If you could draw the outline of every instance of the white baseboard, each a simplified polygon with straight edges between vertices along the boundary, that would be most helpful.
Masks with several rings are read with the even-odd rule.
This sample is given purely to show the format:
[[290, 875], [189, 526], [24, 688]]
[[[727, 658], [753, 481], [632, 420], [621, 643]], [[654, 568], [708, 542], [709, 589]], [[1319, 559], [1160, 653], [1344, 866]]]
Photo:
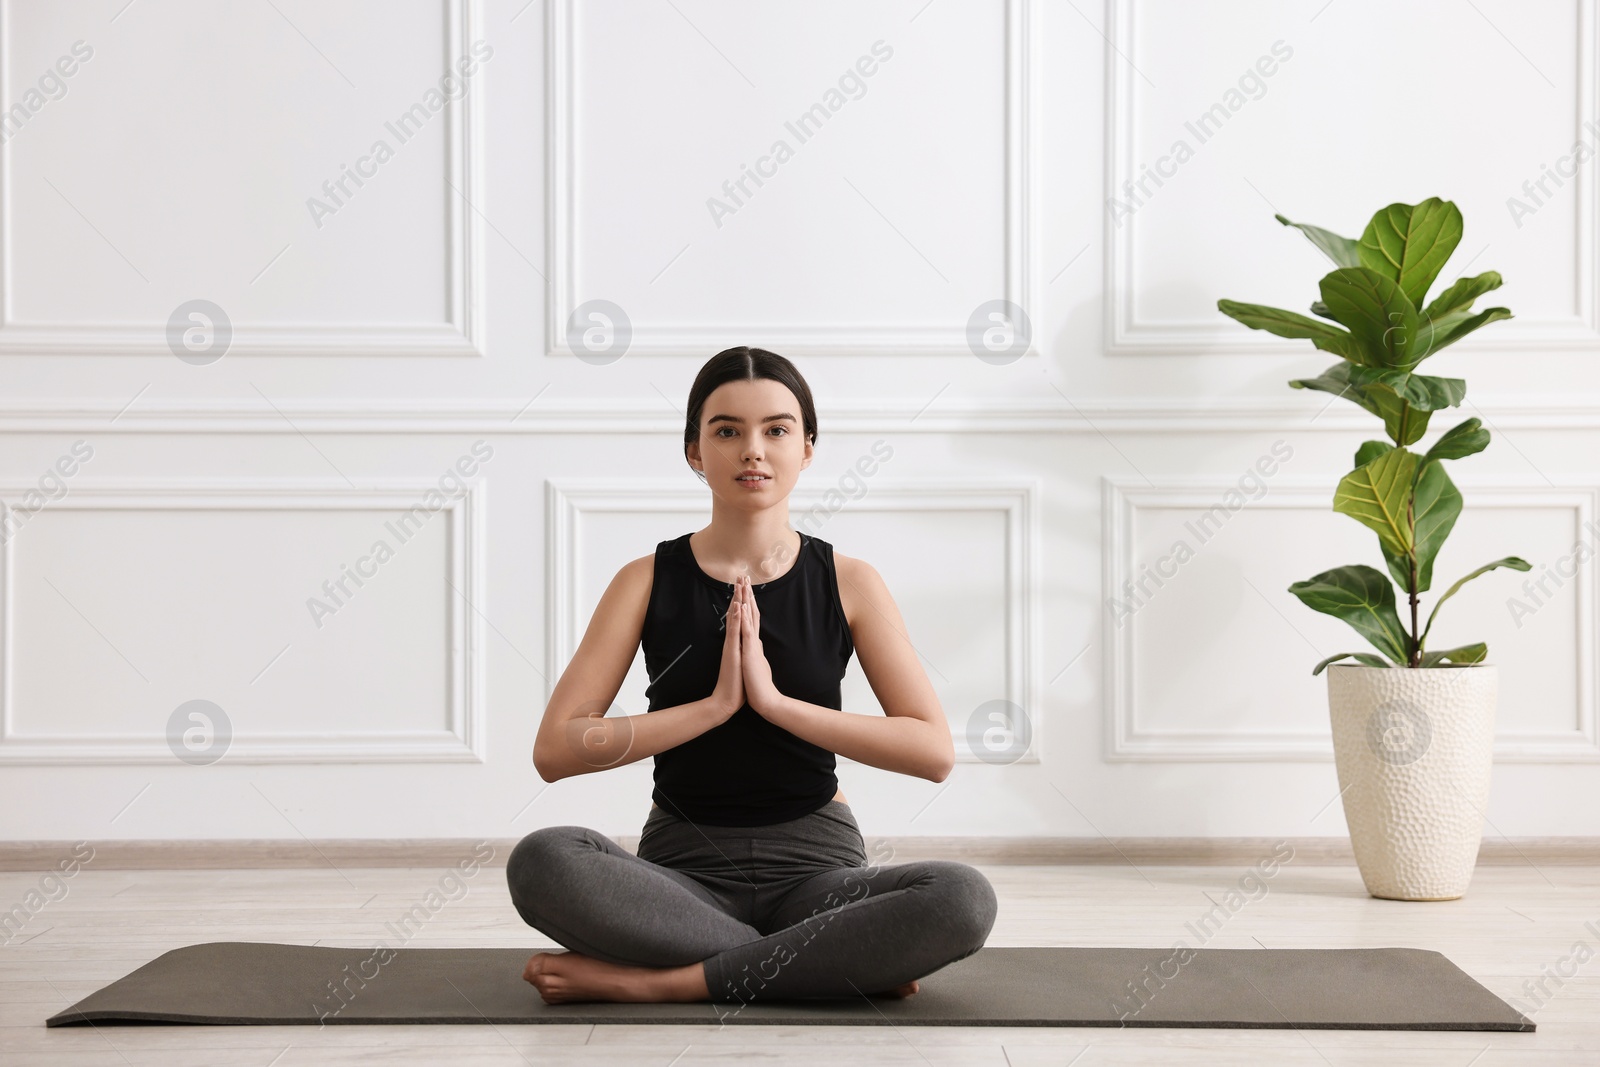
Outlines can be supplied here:
[[[1352, 866], [1354, 861], [1348, 837], [1267, 838], [1249, 837], [1155, 838], [1011, 837], [901, 837], [866, 835], [867, 855], [875, 865], [926, 859], [951, 859], [981, 865], [1042, 865], [1250, 866], [1268, 858], [1284, 843], [1293, 848], [1292, 864], [1300, 866]], [[216, 840], [92, 841], [93, 855], [83, 868], [98, 870], [389, 867], [446, 867], [481, 853], [481, 845], [491, 845], [495, 855], [486, 865], [502, 867], [517, 839], [460, 839]], [[1478, 866], [1600, 866], [1600, 837], [1484, 838], [1478, 857]], [[72, 855], [77, 842], [0, 841], [0, 871], [47, 871]], [[638, 834], [611, 836], [629, 851], [636, 851]]]

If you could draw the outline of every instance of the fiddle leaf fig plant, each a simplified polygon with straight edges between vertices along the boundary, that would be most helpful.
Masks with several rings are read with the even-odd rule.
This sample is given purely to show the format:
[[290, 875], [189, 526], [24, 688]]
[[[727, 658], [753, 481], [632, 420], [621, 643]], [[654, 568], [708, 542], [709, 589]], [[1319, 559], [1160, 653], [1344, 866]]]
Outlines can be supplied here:
[[[1341, 359], [1317, 377], [1288, 381], [1292, 388], [1324, 391], [1349, 400], [1381, 420], [1389, 440], [1367, 440], [1355, 451], [1354, 468], [1338, 482], [1332, 507], [1374, 531], [1389, 575], [1362, 564], [1333, 568], [1287, 588], [1307, 606], [1346, 621], [1378, 651], [1338, 654], [1315, 665], [1313, 674], [1346, 657], [1370, 667], [1452, 667], [1482, 663], [1488, 654], [1485, 642], [1428, 652], [1425, 641], [1440, 607], [1468, 581], [1500, 566], [1527, 572], [1532, 566], [1514, 555], [1493, 561], [1460, 578], [1440, 597], [1419, 633], [1419, 595], [1431, 589], [1434, 560], [1462, 510], [1463, 499], [1443, 465], [1485, 450], [1491, 437], [1478, 418], [1469, 418], [1442, 433], [1424, 453], [1409, 449], [1426, 435], [1433, 412], [1460, 405], [1466, 394], [1466, 381], [1416, 373], [1425, 359], [1488, 324], [1513, 317], [1507, 307], [1472, 311], [1473, 303], [1503, 282], [1494, 270], [1458, 279], [1428, 302], [1428, 292], [1461, 239], [1464, 223], [1456, 204], [1433, 197], [1414, 205], [1393, 203], [1374, 214], [1358, 241], [1275, 214], [1280, 224], [1297, 229], [1336, 265], [1319, 283], [1319, 299], [1309, 305], [1314, 318], [1281, 309], [1220, 299], [1218, 310], [1246, 326], [1310, 344]], [[1410, 630], [1402, 625], [1394, 586], [1409, 600]]]

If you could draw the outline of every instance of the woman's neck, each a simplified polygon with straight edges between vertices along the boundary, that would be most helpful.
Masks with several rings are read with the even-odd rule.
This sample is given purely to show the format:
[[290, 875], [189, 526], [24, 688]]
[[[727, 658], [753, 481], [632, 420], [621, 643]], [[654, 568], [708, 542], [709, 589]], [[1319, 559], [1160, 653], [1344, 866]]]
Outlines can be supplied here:
[[[718, 539], [713, 525], [690, 535], [690, 545], [701, 569], [714, 577], [725, 575], [748, 575], [758, 584], [786, 573], [793, 564], [803, 542], [799, 534], [785, 526], [781, 528], [738, 533], [734, 537]], [[721, 578], [729, 582], [733, 578]]]

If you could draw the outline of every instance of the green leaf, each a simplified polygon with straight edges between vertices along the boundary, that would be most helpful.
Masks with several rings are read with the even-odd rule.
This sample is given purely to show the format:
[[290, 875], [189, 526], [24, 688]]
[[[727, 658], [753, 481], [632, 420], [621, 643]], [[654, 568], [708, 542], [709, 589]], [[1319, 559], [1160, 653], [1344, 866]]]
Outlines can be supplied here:
[[1382, 385], [1416, 410], [1431, 411], [1445, 407], [1458, 406], [1465, 397], [1467, 383], [1462, 379], [1437, 377], [1417, 374], [1409, 371], [1386, 368], [1353, 367], [1349, 376], [1351, 381], [1360, 386]]
[[1424, 643], [1440, 607], [1463, 586], [1469, 581], [1495, 568], [1505, 567], [1524, 572], [1531, 570], [1531, 565], [1521, 558], [1512, 556], [1503, 558], [1485, 565], [1471, 572], [1453, 584], [1450, 588], [1439, 600], [1430, 614], [1419, 643]]
[[1395, 552], [1388, 546], [1380, 543], [1380, 548], [1385, 560], [1386, 565], [1403, 599], [1408, 592], [1412, 581], [1411, 572], [1412, 556], [1410, 552]]
[[1468, 310], [1478, 297], [1501, 286], [1502, 278], [1498, 272], [1488, 271], [1476, 276], [1460, 278], [1423, 309], [1421, 315], [1424, 321], [1437, 324], [1447, 315]]
[[1362, 467], [1394, 448], [1389, 442], [1373, 440], [1362, 442], [1355, 455], [1354, 467]]
[[1424, 668], [1436, 667], [1448, 661], [1448, 665], [1464, 665], [1482, 663], [1487, 655], [1487, 643], [1480, 642], [1475, 644], [1434, 652], [1424, 652], [1419, 665]]
[[1339, 267], [1352, 267], [1360, 265], [1360, 257], [1357, 240], [1343, 237], [1321, 228], [1311, 225], [1292, 222], [1280, 213], [1273, 216], [1283, 225], [1297, 228], [1320, 250], [1325, 254]]
[[1454, 203], [1432, 197], [1416, 205], [1390, 204], [1374, 215], [1363, 233], [1358, 247], [1362, 265], [1396, 283], [1414, 307], [1421, 307], [1429, 288], [1460, 241], [1463, 231], [1462, 215]]
[[1417, 354], [1419, 360], [1440, 350], [1482, 327], [1493, 322], [1513, 318], [1511, 310], [1501, 307], [1495, 307], [1462, 317], [1457, 314], [1447, 316], [1438, 323], [1423, 323], [1419, 329]]
[[1462, 498], [1441, 464], [1423, 457], [1417, 466], [1413, 481], [1410, 514], [1413, 531], [1411, 551], [1401, 551], [1393, 543], [1380, 543], [1388, 570], [1402, 593], [1423, 592], [1431, 588], [1432, 567], [1439, 550], [1462, 510]]
[[1481, 419], [1472, 417], [1445, 432], [1425, 454], [1424, 461], [1463, 458], [1481, 451], [1490, 443], [1490, 432], [1481, 428]]
[[1354, 377], [1362, 373], [1362, 369], [1356, 365], [1346, 362], [1331, 366], [1316, 378], [1288, 380], [1291, 387], [1327, 392], [1350, 400], [1369, 412], [1383, 419], [1390, 437], [1400, 445], [1411, 445], [1425, 434], [1431, 411], [1411, 408], [1389, 388], [1378, 382], [1368, 386], [1355, 383]]
[[1424, 592], [1431, 588], [1431, 572], [1437, 554], [1459, 516], [1464, 500], [1440, 461], [1422, 462], [1413, 491], [1412, 510], [1414, 533], [1413, 553], [1416, 561], [1417, 581], [1415, 592]]
[[1458, 405], [1465, 396], [1466, 384], [1462, 379], [1441, 378], [1384, 368], [1348, 366], [1339, 381], [1359, 389], [1366, 402], [1362, 406], [1383, 418], [1391, 439], [1400, 445], [1409, 445], [1420, 439], [1426, 431], [1431, 412], [1436, 409]]
[[1351, 400], [1373, 415], [1381, 415], [1379, 408], [1363, 387], [1353, 384], [1349, 376], [1355, 365], [1348, 362], [1342, 362], [1327, 369], [1317, 378], [1288, 380], [1288, 384], [1294, 388], [1328, 392]]
[[1294, 583], [1287, 589], [1312, 609], [1343, 619], [1394, 663], [1409, 663], [1408, 640], [1396, 614], [1394, 588], [1382, 573], [1366, 565], [1352, 565], [1325, 571], [1308, 580]]
[[1418, 316], [1414, 306], [1395, 282], [1365, 267], [1338, 269], [1321, 278], [1320, 290], [1323, 301], [1338, 321], [1345, 325], [1375, 359], [1357, 362], [1375, 362], [1384, 367], [1407, 370], [1420, 361], [1420, 357], [1413, 359], [1411, 353], [1418, 335]]
[[1397, 447], [1346, 475], [1337, 486], [1333, 503], [1333, 510], [1349, 515], [1375, 531], [1387, 550], [1397, 555], [1409, 553], [1412, 547], [1412, 529], [1407, 516], [1418, 459], [1417, 455]]
[[1222, 313], [1253, 329], [1261, 329], [1278, 336], [1296, 339], [1311, 339], [1319, 349], [1330, 351], [1356, 363], [1369, 362], [1369, 358], [1353, 335], [1344, 330], [1287, 310], [1223, 299], [1219, 299], [1217, 306]]
[[1315, 315], [1334, 321], [1338, 321], [1324, 302], [1320, 300], [1311, 302], [1310, 309]]
[[1395, 666], [1381, 657], [1371, 653], [1344, 653], [1326, 658], [1317, 664], [1312, 671], [1313, 676], [1321, 673], [1325, 667], [1341, 659], [1352, 658], [1369, 667], [1386, 668], [1391, 668]]
[[1378, 415], [1384, 419], [1386, 429], [1394, 441], [1401, 446], [1413, 444], [1425, 435], [1432, 413], [1431, 409], [1413, 407], [1391, 389], [1379, 383], [1365, 388], [1366, 395], [1371, 399]]

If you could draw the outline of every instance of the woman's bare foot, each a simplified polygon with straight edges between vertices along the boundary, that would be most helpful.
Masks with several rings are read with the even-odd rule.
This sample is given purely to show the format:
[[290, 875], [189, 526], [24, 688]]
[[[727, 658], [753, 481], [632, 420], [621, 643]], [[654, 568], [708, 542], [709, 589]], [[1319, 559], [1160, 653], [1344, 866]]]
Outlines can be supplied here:
[[[675, 968], [651, 968], [615, 964], [573, 952], [557, 953], [540, 952], [531, 956], [524, 968], [523, 979], [536, 987], [544, 1001], [551, 1004], [584, 1001], [641, 1002], [681, 1002], [709, 1000], [702, 964], [697, 963]], [[915, 979], [872, 996], [900, 999], [919, 993], [920, 982]]]
[[878, 996], [898, 999], [910, 996], [918, 992], [920, 988], [919, 981], [914, 979], [893, 989], [884, 991], [874, 995]]
[[702, 964], [696, 963], [681, 967], [653, 968], [618, 965], [573, 952], [557, 953], [540, 952], [533, 955], [524, 967], [523, 979], [534, 985], [546, 1003], [586, 1001], [640, 1002], [689, 1001], [709, 999]]

